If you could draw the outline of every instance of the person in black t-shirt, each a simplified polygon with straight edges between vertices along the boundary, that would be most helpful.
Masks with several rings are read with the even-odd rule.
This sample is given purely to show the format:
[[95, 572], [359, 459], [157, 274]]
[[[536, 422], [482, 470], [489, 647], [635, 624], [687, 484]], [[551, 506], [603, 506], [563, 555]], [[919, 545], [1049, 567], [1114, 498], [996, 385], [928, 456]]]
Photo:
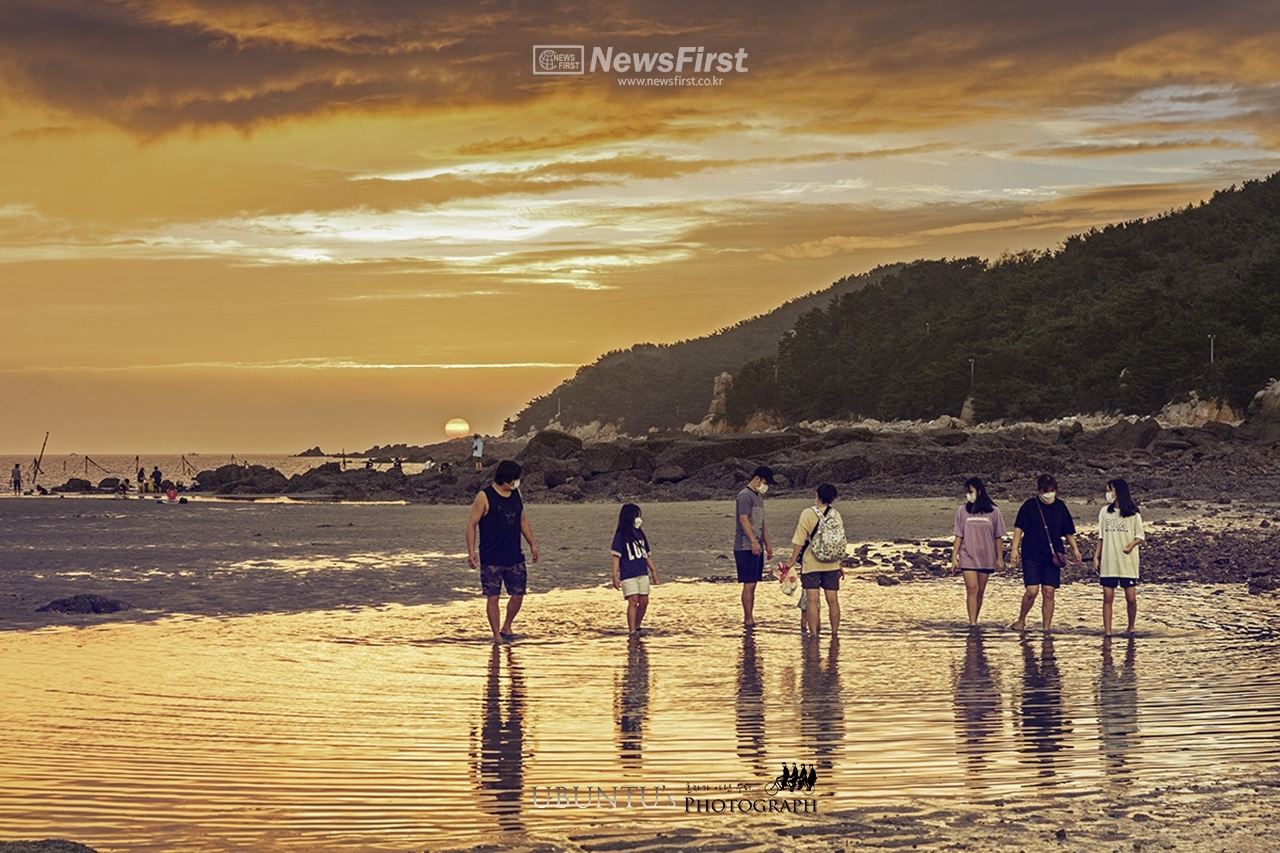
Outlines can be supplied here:
[[[538, 562], [539, 554], [518, 490], [522, 467], [514, 461], [502, 460], [494, 470], [494, 484], [478, 493], [473, 503], [466, 529], [466, 541], [470, 568], [480, 568], [482, 590], [487, 599], [487, 614], [495, 644], [513, 640], [512, 622], [519, 611], [526, 591], [527, 575], [521, 543], [521, 536], [528, 542], [534, 563]], [[504, 584], [509, 595], [505, 620], [499, 628], [499, 601]]]
[[627, 601], [627, 620], [629, 633], [633, 636], [640, 634], [642, 621], [648, 606], [650, 583], [657, 585], [656, 571], [647, 538], [641, 528], [642, 524], [641, 511], [638, 505], [628, 502], [621, 507], [618, 523], [611, 547], [613, 583], [615, 589], [620, 589]]
[[1025, 622], [1038, 594], [1042, 594], [1042, 622], [1045, 633], [1050, 631], [1054, 610], [1056, 589], [1060, 586], [1061, 573], [1053, 558], [1056, 553], [1065, 559], [1064, 539], [1070, 547], [1075, 563], [1081, 562], [1081, 555], [1076, 541], [1074, 521], [1065, 504], [1057, 499], [1058, 484], [1052, 475], [1042, 473], [1037, 481], [1038, 496], [1025, 501], [1020, 508], [1015, 522], [1011, 551], [1012, 563], [1015, 568], [1021, 563], [1025, 589], [1018, 618], [1011, 626], [1012, 630], [1025, 631]]

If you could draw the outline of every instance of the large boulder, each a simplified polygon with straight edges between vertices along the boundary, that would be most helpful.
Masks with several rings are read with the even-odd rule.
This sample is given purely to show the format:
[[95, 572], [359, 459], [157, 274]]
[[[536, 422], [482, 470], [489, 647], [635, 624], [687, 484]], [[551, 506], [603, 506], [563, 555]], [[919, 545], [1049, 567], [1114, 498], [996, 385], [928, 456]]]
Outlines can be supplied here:
[[1272, 378], [1264, 388], [1257, 393], [1247, 409], [1245, 422], [1235, 429], [1235, 436], [1243, 439], [1270, 444], [1280, 441], [1280, 382]]
[[802, 438], [792, 433], [769, 433], [737, 435], [696, 440], [677, 441], [658, 455], [657, 459], [658, 465], [674, 465], [690, 472], [733, 458], [758, 460], [770, 454], [800, 445]]
[[53, 601], [37, 609], [36, 612], [49, 612], [79, 614], [91, 614], [112, 613], [124, 610], [131, 609], [131, 605], [121, 601], [111, 599], [95, 594], [77, 594], [77, 595]]
[[582, 440], [576, 436], [555, 430], [547, 429], [535, 434], [517, 455], [515, 460], [523, 463], [527, 459], [550, 456], [559, 459], [567, 459], [581, 452], [583, 447]]
[[[276, 469], [258, 465], [241, 468], [242, 474], [241, 478], [232, 482], [224, 483], [216, 488], [216, 493], [225, 495], [236, 494], [282, 494], [289, 489], [289, 480]], [[203, 480], [200, 485], [204, 487]]]
[[591, 447], [584, 450], [582, 456], [582, 466], [588, 474], [614, 473], [631, 469], [634, 465], [636, 454], [632, 449], [612, 444], [604, 444]]
[[832, 459], [821, 461], [811, 467], [806, 474], [804, 480], [805, 485], [815, 488], [823, 483], [846, 483], [861, 479], [871, 474], [871, 466], [866, 458], [858, 456], [844, 458]]
[[1160, 433], [1162, 428], [1155, 418], [1147, 417], [1131, 423], [1127, 420], [1122, 420], [1102, 431], [1096, 438], [1097, 443], [1109, 449], [1140, 449], [1148, 447]]
[[73, 477], [60, 486], [54, 487], [52, 491], [58, 493], [80, 493], [93, 491], [94, 487], [92, 483], [85, 479]]

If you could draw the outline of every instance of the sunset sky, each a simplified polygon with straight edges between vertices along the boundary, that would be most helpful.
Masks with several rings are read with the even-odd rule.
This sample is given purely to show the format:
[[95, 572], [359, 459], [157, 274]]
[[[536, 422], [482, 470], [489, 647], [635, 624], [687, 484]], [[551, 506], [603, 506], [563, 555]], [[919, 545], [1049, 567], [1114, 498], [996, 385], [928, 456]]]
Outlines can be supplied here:
[[[33, 453], [49, 430], [51, 452], [292, 451], [442, 441], [444, 421], [459, 415], [490, 434], [527, 403], [609, 349], [697, 337], [884, 262], [1048, 248], [1095, 225], [1161, 213], [1280, 169], [1280, 6], [1273, 2], [911, 2], [694, 4], [685, 2], [570, 4], [316, 0], [0, 0], [0, 389], [5, 405], [0, 452]], [[651, 87], [620, 83], [667, 74], [596, 69], [580, 75], [534, 75], [534, 45], [577, 45], [628, 54], [678, 54], [682, 47], [735, 55], [743, 70], [681, 74], [719, 84]]]

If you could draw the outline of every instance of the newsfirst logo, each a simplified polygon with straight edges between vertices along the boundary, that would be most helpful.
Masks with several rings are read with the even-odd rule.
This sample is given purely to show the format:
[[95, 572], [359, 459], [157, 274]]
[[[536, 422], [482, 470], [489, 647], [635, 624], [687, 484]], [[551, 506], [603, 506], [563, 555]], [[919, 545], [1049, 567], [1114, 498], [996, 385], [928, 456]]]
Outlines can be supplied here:
[[[745, 73], [749, 71], [746, 62], [749, 55], [744, 47], [732, 52], [707, 51], [705, 47], [683, 46], [673, 52], [615, 52], [613, 45], [606, 48], [596, 47], [592, 49], [589, 70], [593, 73], [597, 71], [624, 73]], [[550, 75], [583, 75], [587, 72], [586, 49], [584, 45], [533, 45], [533, 74], [541, 76]]]
[[585, 47], [581, 45], [533, 45], [533, 74], [538, 75], [583, 75], [585, 71]]

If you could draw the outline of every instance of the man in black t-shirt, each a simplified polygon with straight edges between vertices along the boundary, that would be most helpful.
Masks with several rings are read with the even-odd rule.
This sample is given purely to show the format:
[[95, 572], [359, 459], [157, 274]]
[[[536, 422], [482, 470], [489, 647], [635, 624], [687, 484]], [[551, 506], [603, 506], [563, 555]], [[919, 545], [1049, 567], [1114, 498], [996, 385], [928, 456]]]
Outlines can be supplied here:
[[[494, 484], [478, 493], [473, 503], [466, 529], [466, 539], [469, 566], [473, 569], [480, 568], [482, 590], [487, 599], [487, 614], [495, 644], [513, 640], [512, 623], [521, 607], [527, 584], [527, 574], [520, 540], [522, 536], [530, 546], [533, 562], [538, 562], [539, 554], [518, 490], [522, 467], [514, 461], [504, 460], [495, 469]], [[499, 600], [504, 584], [509, 595], [505, 620], [499, 628]]]
[[1082, 558], [1076, 541], [1074, 522], [1065, 504], [1057, 498], [1058, 485], [1053, 475], [1043, 474], [1037, 480], [1038, 495], [1025, 501], [1020, 508], [1015, 522], [1011, 551], [1012, 566], [1017, 568], [1021, 564], [1025, 589], [1018, 618], [1011, 626], [1012, 630], [1025, 631], [1025, 620], [1036, 599], [1038, 593], [1042, 594], [1042, 622], [1044, 632], [1049, 633], [1054, 611], [1056, 590], [1061, 583], [1061, 569], [1054, 561], [1055, 553], [1065, 559], [1064, 537], [1072, 552], [1074, 562], [1079, 563]]

